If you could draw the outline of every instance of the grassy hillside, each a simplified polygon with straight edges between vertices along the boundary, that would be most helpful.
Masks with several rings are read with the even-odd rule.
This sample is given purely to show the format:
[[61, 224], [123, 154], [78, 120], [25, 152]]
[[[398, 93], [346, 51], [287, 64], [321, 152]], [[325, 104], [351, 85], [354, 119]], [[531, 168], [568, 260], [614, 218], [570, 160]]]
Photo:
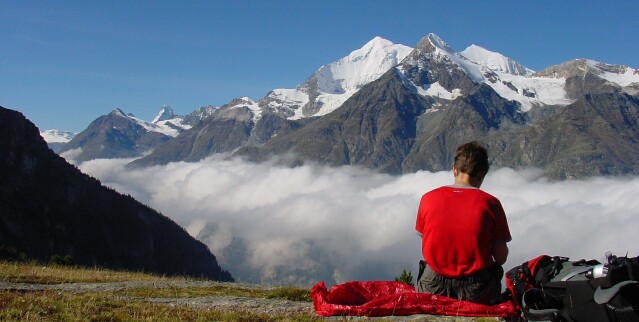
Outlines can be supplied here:
[[[0, 262], [0, 321], [186, 321], [316, 321], [321, 319], [310, 312], [286, 315], [274, 316], [266, 312], [235, 310], [221, 310], [202, 308], [191, 305], [169, 305], [150, 301], [147, 299], [214, 297], [218, 296], [259, 298], [264, 299], [284, 299], [292, 301], [310, 301], [307, 289], [288, 287], [269, 288], [257, 286], [253, 288], [242, 284], [209, 282], [186, 278], [164, 277], [141, 273], [59, 266], [46, 266], [36, 263], [24, 263]], [[63, 290], [45, 287], [61, 283], [71, 283], [71, 287]], [[96, 287], [105, 284], [116, 283], [116, 288]], [[17, 283], [28, 283], [31, 289], [20, 288]], [[86, 287], [88, 282], [97, 288]], [[85, 287], [72, 287], [81, 284]]]

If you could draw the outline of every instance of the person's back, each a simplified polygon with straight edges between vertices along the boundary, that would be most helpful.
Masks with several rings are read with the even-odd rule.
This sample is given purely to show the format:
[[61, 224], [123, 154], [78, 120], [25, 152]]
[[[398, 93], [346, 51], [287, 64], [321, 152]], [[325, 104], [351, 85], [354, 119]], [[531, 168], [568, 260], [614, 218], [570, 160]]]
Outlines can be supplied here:
[[500, 299], [502, 270], [501, 266], [506, 260], [508, 253], [507, 243], [511, 238], [504, 211], [498, 199], [479, 189], [489, 168], [486, 150], [476, 142], [471, 142], [458, 147], [453, 170], [455, 185], [440, 187], [425, 194], [421, 199], [416, 222], [416, 229], [422, 236], [422, 251], [426, 264], [420, 272], [416, 286], [417, 291], [445, 295], [450, 297], [488, 304]]

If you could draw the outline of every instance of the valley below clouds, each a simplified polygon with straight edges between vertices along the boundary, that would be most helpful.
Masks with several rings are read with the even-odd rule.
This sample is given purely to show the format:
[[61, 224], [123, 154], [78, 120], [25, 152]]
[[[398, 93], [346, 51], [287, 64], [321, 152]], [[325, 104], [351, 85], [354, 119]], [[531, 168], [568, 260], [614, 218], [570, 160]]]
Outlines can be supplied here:
[[[330, 284], [354, 280], [392, 280], [405, 269], [417, 274], [417, 264], [420, 258], [420, 240], [414, 229], [416, 211], [421, 195], [430, 189], [453, 183], [451, 171], [433, 173], [424, 171], [398, 176], [393, 176], [355, 167], [332, 168], [316, 165], [305, 165], [293, 168], [282, 166], [274, 161], [259, 164], [213, 156], [197, 163], [171, 163], [167, 165], [133, 169], [125, 167], [132, 159], [104, 159], [88, 161], [78, 165], [81, 170], [120, 192], [130, 195], [174, 220], [190, 233], [209, 246], [223, 268], [229, 270], [238, 281], [253, 283], [311, 285], [320, 280]], [[574, 260], [583, 258], [603, 261], [608, 250], [617, 255], [639, 256], [639, 210], [639, 177], [598, 177], [581, 180], [549, 181], [537, 170], [516, 170], [506, 168], [491, 170], [484, 182], [483, 189], [500, 199], [507, 215], [513, 239], [505, 270], [542, 254], [567, 256]]]

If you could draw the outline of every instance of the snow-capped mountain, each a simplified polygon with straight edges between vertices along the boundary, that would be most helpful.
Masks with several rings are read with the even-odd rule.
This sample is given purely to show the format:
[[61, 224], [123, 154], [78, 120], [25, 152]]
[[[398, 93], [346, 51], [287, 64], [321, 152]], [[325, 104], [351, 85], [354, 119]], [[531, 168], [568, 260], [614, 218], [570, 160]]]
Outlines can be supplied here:
[[[380, 37], [376, 37], [365, 45], [339, 60], [321, 67], [306, 81], [294, 89], [275, 89], [258, 102], [261, 109], [275, 111], [293, 120], [313, 116], [320, 116], [328, 114], [340, 106], [363, 86], [377, 79], [391, 68], [401, 63], [405, 65], [415, 63], [409, 55], [415, 48], [393, 43]], [[499, 53], [491, 51], [474, 44], [460, 52], [456, 51], [437, 35], [431, 33], [424, 38], [429, 44], [433, 59], [448, 63], [448, 68], [456, 68], [463, 71], [472, 81], [489, 84], [502, 98], [519, 102], [521, 111], [525, 112], [536, 106], [558, 105], [564, 106], [574, 102], [566, 91], [565, 84], [566, 78], [555, 75], [551, 77], [545, 74], [540, 74]], [[631, 67], [622, 72], [606, 68], [601, 76], [623, 87], [628, 87], [627, 92], [639, 91], [639, 85], [633, 85], [639, 77]], [[459, 88], [447, 88], [438, 82], [424, 84], [413, 84], [422, 95], [452, 100], [462, 95]], [[591, 65], [603, 65], [600, 63], [591, 61]]]
[[[265, 118], [263, 112], [258, 103], [246, 97], [240, 97], [222, 106], [205, 111], [210, 113], [203, 119], [191, 128], [186, 130], [175, 139], [159, 146], [152, 153], [134, 161], [131, 165], [138, 166], [145, 166], [155, 164], [164, 164], [175, 161], [197, 161], [212, 154], [232, 151], [247, 144], [251, 139], [253, 132], [257, 133], [256, 124], [270, 124], [266, 128], [271, 128], [270, 118], [275, 114], [269, 112]], [[202, 113], [199, 109], [196, 113]]]
[[460, 53], [460, 55], [477, 64], [496, 72], [500, 72], [515, 75], [529, 76], [533, 74], [534, 71], [526, 67], [499, 53], [493, 52], [473, 44]]
[[160, 121], [164, 121], [172, 119], [176, 117], [171, 107], [167, 105], [163, 105], [162, 107], [156, 116], [151, 122], [152, 123], [157, 123]]
[[[123, 115], [146, 132], [169, 134], [184, 128], [181, 124], [194, 126], [181, 132], [177, 140], [168, 140], [148, 155], [134, 162], [143, 166], [179, 161], [197, 161], [215, 153], [233, 153], [257, 160], [292, 151], [302, 158], [337, 165], [345, 164], [362, 165], [394, 173], [424, 169], [436, 170], [448, 168], [446, 156], [454, 143], [463, 139], [476, 138], [499, 132], [503, 124], [517, 127], [544, 121], [539, 118], [561, 112], [563, 108], [582, 103], [597, 109], [613, 103], [585, 102], [586, 94], [636, 94], [639, 90], [639, 76], [636, 69], [585, 60], [570, 61], [536, 72], [501, 54], [473, 45], [458, 53], [437, 35], [430, 33], [412, 48], [377, 37], [343, 58], [322, 66], [310, 77], [294, 89], [274, 89], [263, 98], [255, 101], [247, 97], [238, 98], [220, 107], [203, 107], [184, 117], [178, 117], [165, 107], [152, 122], [145, 122], [130, 115]], [[518, 163], [541, 167], [557, 156], [532, 158], [536, 152], [526, 151]], [[499, 134], [501, 147], [511, 146], [509, 136], [516, 137], [523, 128], [518, 128], [509, 134]], [[400, 116], [405, 118], [382, 124], [373, 124], [386, 114], [385, 123]], [[632, 101], [623, 100], [618, 106], [634, 106]], [[503, 159], [502, 163], [511, 167], [510, 160]], [[621, 166], [615, 165], [614, 171], [623, 171]], [[467, 127], [459, 120], [467, 118]], [[554, 115], [558, 120], [567, 115]], [[195, 122], [192, 118], [195, 114], [200, 115]]]
[[159, 125], [142, 120], [131, 114], [127, 114], [117, 107], [110, 113], [94, 120], [86, 129], [79, 133], [60, 150], [59, 154], [70, 160], [81, 161], [103, 158], [127, 158], [136, 157], [152, 150], [158, 145], [171, 139], [178, 134], [178, 129], [165, 125]]
[[[164, 104], [153, 120], [149, 122], [139, 118], [130, 113], [125, 113], [122, 109], [118, 108], [114, 109], [110, 114], [111, 115], [128, 119], [138, 124], [148, 131], [155, 132], [174, 137], [178, 135], [182, 131], [192, 126], [189, 122], [185, 122], [185, 116], [176, 115], [170, 106]], [[43, 131], [40, 133], [47, 143], [59, 143], [63, 144], [67, 143], [73, 139], [77, 133], [52, 129]], [[213, 107], [204, 107], [195, 111], [201, 115], [194, 118], [200, 120], [210, 115], [210, 111], [216, 109]]]
[[[235, 111], [239, 109], [248, 110], [252, 116], [251, 118], [253, 122], [257, 122], [261, 118], [262, 114], [262, 110], [258, 104], [258, 103], [254, 101], [247, 97], [242, 97], [233, 100], [220, 108], [220, 114], [226, 115], [226, 113], [221, 112], [227, 109], [230, 111]], [[235, 115], [237, 113], [231, 113]]]
[[613, 65], [586, 59], [576, 59], [556, 65], [547, 68], [534, 74], [534, 76], [548, 78], [565, 79], [570, 78], [572, 81], [566, 84], [569, 91], [568, 95], [578, 96], [584, 93], [580, 92], [574, 92], [573, 84], [577, 81], [582, 82], [590, 81], [589, 86], [591, 90], [593, 86], [593, 80], [598, 80], [597, 85], [599, 91], [605, 90], [601, 87], [607, 87], [609, 91], [618, 91], [625, 92], [632, 95], [636, 95], [639, 91], [639, 69], [635, 69], [627, 66], [619, 65]]
[[[289, 132], [305, 123], [310, 117], [327, 115], [340, 106], [362, 87], [374, 81], [398, 63], [410, 52], [412, 48], [402, 45], [397, 45], [379, 37], [375, 37], [361, 48], [334, 62], [321, 67], [309, 78], [295, 89], [274, 89], [259, 101], [254, 101], [247, 97], [240, 97], [212, 111], [209, 117], [191, 130], [185, 132], [179, 142], [169, 142], [149, 155], [133, 162], [137, 165], [163, 164], [180, 160], [196, 161], [212, 153], [229, 152], [248, 144], [259, 145], [278, 135]], [[196, 142], [183, 143], [187, 138]]]
[[452, 155], [457, 145], [475, 139], [483, 140], [490, 147], [494, 165], [512, 167], [529, 166], [544, 168], [549, 176], [557, 178], [578, 177], [597, 174], [639, 173], [639, 146], [633, 138], [639, 137], [639, 100], [634, 96], [639, 88], [639, 73], [636, 69], [585, 60], [571, 61], [536, 72], [500, 54], [491, 52], [474, 45], [459, 53], [435, 34], [429, 34], [397, 65], [378, 79], [364, 86], [334, 111], [287, 134], [279, 135], [257, 146], [241, 148], [236, 154], [255, 161], [267, 160], [271, 156], [286, 153], [288, 162], [298, 164], [308, 160], [330, 165], [359, 165], [394, 174], [422, 170], [438, 171], [450, 168]]
[[[431, 60], [447, 63], [450, 73], [455, 69], [461, 70], [474, 81], [484, 83], [490, 86], [502, 97], [519, 103], [521, 111], [526, 112], [536, 106], [565, 106], [575, 101], [566, 86], [566, 78], [581, 75], [590, 70], [599, 77], [608, 81], [629, 93], [637, 93], [639, 89], [639, 71], [626, 66], [610, 65], [590, 60], [577, 60], [548, 68], [538, 73], [498, 53], [493, 52], [473, 44], [461, 52], [456, 52], [444, 41], [435, 34], [430, 34], [421, 41], [427, 41], [429, 45], [422, 45], [432, 51]], [[454, 99], [461, 95], [460, 88], [443, 88], [439, 82], [425, 84], [413, 84], [419, 92], [425, 96], [429, 96], [447, 99]], [[410, 56], [406, 61], [402, 62], [403, 65], [420, 64], [411, 60]], [[421, 50], [417, 56], [423, 57]]]
[[198, 108], [192, 112], [185, 116], [184, 116], [182, 120], [184, 124], [187, 124], [192, 126], [205, 119], [211, 116], [219, 108], [211, 105], [209, 105]]
[[[138, 157], [153, 150], [157, 146], [170, 140], [192, 126], [187, 123], [187, 117], [175, 115], [172, 109], [168, 106], [163, 106], [152, 122], [145, 121], [130, 113], [125, 113], [122, 109], [117, 108], [107, 115], [102, 116], [95, 120], [83, 131], [76, 136], [57, 151], [62, 155], [76, 161], [84, 161], [99, 158], [111, 158]], [[188, 120], [195, 123], [200, 119], [195, 115], [189, 115]], [[208, 109], [203, 108], [196, 112], [206, 117]]]
[[76, 134], [76, 133], [71, 132], [67, 131], [63, 131], [52, 129], [48, 130], [47, 130], [40, 132], [40, 134], [47, 143], [66, 143], [70, 141]]
[[586, 65], [596, 73], [600, 77], [625, 88], [634, 85], [634, 89], [639, 83], [639, 69], [629, 68], [631, 67], [620, 65], [612, 65], [599, 62], [592, 60], [585, 60]]
[[[156, 116], [150, 123], [151, 123], [157, 126], [157, 128], [150, 126], [149, 129], [151, 131], [157, 131], [161, 133], [175, 137], [184, 130], [191, 128], [192, 124], [190, 124], [188, 119], [184, 116], [176, 115], [171, 107], [165, 104], [160, 110]], [[206, 113], [206, 108], [202, 111], [196, 111], [196, 113]], [[143, 123], [147, 123], [149, 122], [141, 121]], [[174, 131], [169, 130], [165, 130], [168, 128]]]
[[[463, 71], [473, 82], [484, 83], [492, 87], [503, 98], [520, 103], [522, 112], [529, 111], [533, 106], [554, 105], [567, 105], [573, 102], [568, 96], [565, 90], [565, 78], [535, 77], [532, 70], [500, 54], [492, 52], [475, 45], [470, 46], [462, 52], [456, 52], [444, 41], [435, 34], [429, 34], [420, 43], [424, 48], [413, 53], [418, 57], [429, 57], [431, 63], [424, 65], [423, 61], [416, 61], [410, 57], [401, 64], [407, 66], [417, 66], [417, 68], [428, 68], [432, 62], [439, 62], [446, 65], [446, 70], [439, 71], [440, 74], [451, 74], [456, 70]], [[454, 99], [463, 94], [460, 88], [448, 88], [439, 82], [425, 84], [417, 83], [413, 84], [422, 95], [448, 99]], [[431, 54], [424, 56], [425, 51], [431, 51]], [[400, 65], [400, 72], [406, 72]]]
[[160, 133], [171, 137], [175, 137], [182, 131], [191, 127], [190, 125], [182, 123], [183, 117], [175, 115], [170, 107], [165, 105], [161, 109], [155, 118], [150, 122], [141, 119], [130, 113], [126, 114], [125, 112], [118, 108], [111, 112], [111, 114], [128, 119], [140, 125], [147, 131]]
[[51, 129], [52, 130], [47, 130], [40, 132], [41, 137], [46, 141], [49, 148], [55, 152], [57, 152], [61, 150], [65, 144], [72, 140], [76, 133]]
[[262, 108], [278, 112], [290, 119], [297, 119], [314, 116], [320, 116], [328, 114], [340, 106], [363, 86], [377, 79], [391, 68], [399, 63], [411, 52], [412, 48], [402, 45], [393, 43], [380, 37], [376, 37], [362, 47], [352, 52], [347, 56], [321, 67], [305, 82], [294, 89], [276, 89], [272, 91], [264, 98], [259, 103]]

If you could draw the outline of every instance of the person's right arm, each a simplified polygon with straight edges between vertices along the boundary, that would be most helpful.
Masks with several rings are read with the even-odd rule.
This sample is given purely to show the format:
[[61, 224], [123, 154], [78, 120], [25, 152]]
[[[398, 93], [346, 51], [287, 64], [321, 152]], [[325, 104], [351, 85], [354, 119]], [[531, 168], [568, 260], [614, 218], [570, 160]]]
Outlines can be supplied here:
[[508, 256], [509, 250], [507, 245], [506, 242], [496, 242], [492, 244], [493, 257], [494, 259], [497, 264], [502, 265], [506, 262]]

